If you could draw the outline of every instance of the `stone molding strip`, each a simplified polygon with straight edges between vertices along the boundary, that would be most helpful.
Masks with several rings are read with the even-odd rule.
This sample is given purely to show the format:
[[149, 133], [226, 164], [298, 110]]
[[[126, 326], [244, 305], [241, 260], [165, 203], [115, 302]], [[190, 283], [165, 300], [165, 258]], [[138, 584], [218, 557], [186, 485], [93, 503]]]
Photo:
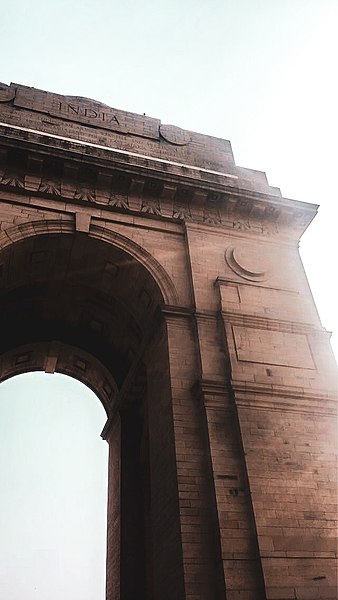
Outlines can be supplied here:
[[232, 380], [226, 384], [218, 380], [203, 380], [196, 381], [192, 387], [192, 393], [211, 408], [229, 410], [229, 399], [233, 397], [237, 407], [250, 408], [266, 410], [275, 410], [300, 413], [307, 413], [325, 416], [337, 416], [338, 402], [336, 391], [316, 390], [293, 386], [258, 383], [248, 383], [240, 381]]
[[110, 152], [116, 155], [120, 155], [126, 157], [140, 158], [148, 161], [152, 161], [161, 165], [168, 165], [176, 167], [182, 167], [185, 169], [194, 171], [197, 173], [206, 173], [220, 176], [225, 179], [228, 178], [236, 180], [240, 178], [236, 175], [207, 169], [193, 165], [181, 163], [178, 162], [133, 152], [128, 150], [119, 149], [94, 143], [61, 136], [54, 134], [32, 129], [5, 123], [0, 121], [0, 127], [4, 127], [10, 130], [12, 129], [45, 137], [49, 139], [54, 139], [66, 142], [69, 142], [78, 146], [90, 147]]
[[338, 402], [337, 395], [335, 390], [328, 391], [320, 389], [316, 390], [308, 388], [272, 384], [254, 383], [252, 382], [248, 383], [232, 380], [231, 384], [234, 391], [236, 404], [239, 407], [269, 410], [275, 410], [300, 413], [309, 413], [315, 415], [337, 416]]

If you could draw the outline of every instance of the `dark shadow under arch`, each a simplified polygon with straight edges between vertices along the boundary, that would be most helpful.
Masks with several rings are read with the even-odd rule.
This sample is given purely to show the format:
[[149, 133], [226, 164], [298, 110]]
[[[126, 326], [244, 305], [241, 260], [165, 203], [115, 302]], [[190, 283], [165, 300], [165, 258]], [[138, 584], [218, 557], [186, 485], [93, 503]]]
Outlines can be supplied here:
[[[133, 256], [128, 242], [128, 252], [122, 246], [121, 236], [113, 235], [112, 243], [80, 233], [71, 232], [66, 225], [67, 235], [54, 232], [47, 234], [41, 224], [36, 227], [31, 223], [25, 231], [16, 228], [18, 241], [0, 250], [0, 261], [3, 266], [0, 287], [0, 326], [3, 333], [0, 343], [0, 381], [19, 373], [35, 370], [68, 374], [89, 386], [100, 399], [109, 417], [103, 434], [110, 447], [107, 537], [107, 600], [154, 600], [169, 593], [179, 599], [183, 594], [183, 566], [180, 540], [179, 509], [166, 326], [160, 316], [160, 307], [165, 301], [177, 302], [173, 287], [166, 288], [166, 280], [151, 273], [155, 263], [144, 265], [145, 253], [139, 261]], [[166, 539], [163, 534], [164, 530], [171, 533]]]
[[[179, 299], [177, 291], [173, 282], [161, 264], [147, 251], [134, 241], [122, 235], [118, 232], [107, 228], [95, 225], [91, 225], [88, 234], [89, 238], [101, 240], [125, 251], [147, 269], [156, 282], [162, 294], [164, 303], [171, 305], [175, 305], [179, 304]], [[74, 221], [69, 219], [65, 220], [38, 220], [20, 224], [9, 228], [5, 231], [0, 233], [0, 251], [4, 249], [12, 244], [25, 239], [39, 235], [74, 234]]]

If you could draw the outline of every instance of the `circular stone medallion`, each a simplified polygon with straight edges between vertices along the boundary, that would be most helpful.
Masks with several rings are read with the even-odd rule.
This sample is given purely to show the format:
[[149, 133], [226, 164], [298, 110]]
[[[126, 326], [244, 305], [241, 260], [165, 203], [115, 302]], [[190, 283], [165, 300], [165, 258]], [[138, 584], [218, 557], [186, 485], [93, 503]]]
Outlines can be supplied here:
[[242, 246], [237, 247], [231, 246], [225, 250], [225, 259], [229, 267], [238, 275], [246, 279], [254, 281], [262, 281], [268, 278], [269, 274], [269, 267], [268, 260], [259, 252], [252, 253], [252, 252], [249, 248]]
[[164, 125], [160, 124], [160, 133], [161, 137], [165, 139], [169, 143], [180, 146], [188, 144], [190, 140], [190, 133], [178, 127], [170, 125]]
[[0, 84], [0, 102], [8, 102], [14, 99], [16, 91], [13, 87], [8, 86], [4, 84]]

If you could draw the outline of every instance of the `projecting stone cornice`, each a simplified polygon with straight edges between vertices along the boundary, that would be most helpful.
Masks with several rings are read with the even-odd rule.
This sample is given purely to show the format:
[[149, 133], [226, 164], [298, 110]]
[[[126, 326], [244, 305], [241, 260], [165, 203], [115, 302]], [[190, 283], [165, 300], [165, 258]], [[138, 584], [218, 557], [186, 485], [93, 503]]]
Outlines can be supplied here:
[[60, 96], [14, 84], [10, 86], [0, 86], [0, 187], [18, 195], [32, 194], [42, 197], [100, 206], [113, 211], [139, 213], [155, 218], [199, 223], [212, 228], [225, 228], [256, 236], [283, 236], [297, 241], [316, 214], [316, 205], [283, 198], [279, 189], [269, 186], [265, 173], [235, 166], [230, 142], [163, 124], [157, 119], [116, 110], [89, 99]]
[[337, 415], [337, 395], [336, 390], [326, 390], [292, 386], [260, 383], [246, 382], [232, 380], [231, 385], [235, 395], [236, 407], [240, 407], [270, 410], [280, 410], [290, 412], [294, 412], [309, 413], [314, 415], [333, 416]]
[[271, 410], [276, 410], [335, 416], [337, 412], [337, 395], [335, 390], [313, 389], [286, 385], [282, 385], [237, 381], [233, 379], [229, 382], [202, 379], [196, 381], [192, 387], [192, 392], [195, 397], [202, 399], [206, 407], [218, 409], [230, 409], [233, 405], [233, 400], [237, 407]]
[[279, 331], [288, 333], [313, 334], [330, 338], [331, 333], [324, 328], [320, 328], [311, 323], [307, 323], [299, 322], [283, 319], [270, 318], [262, 317], [243, 312], [241, 313], [236, 313], [228, 311], [220, 311], [224, 321], [234, 326], [238, 325], [239, 326], [263, 329], [267, 331]]

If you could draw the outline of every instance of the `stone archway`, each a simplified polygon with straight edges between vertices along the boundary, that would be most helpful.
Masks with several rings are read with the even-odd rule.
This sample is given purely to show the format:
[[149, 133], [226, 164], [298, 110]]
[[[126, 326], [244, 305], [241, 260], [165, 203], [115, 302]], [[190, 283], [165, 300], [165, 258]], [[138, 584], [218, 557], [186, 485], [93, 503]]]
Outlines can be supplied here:
[[[174, 442], [171, 408], [167, 342], [164, 328], [159, 319], [159, 308], [165, 299], [174, 301], [173, 286], [169, 286], [163, 294], [151, 272], [156, 266], [153, 258], [149, 271], [144, 265], [147, 259], [146, 252], [140, 253], [142, 262], [134, 257], [140, 250], [131, 242], [132, 254], [125, 251], [127, 242], [120, 236], [116, 245], [97, 239], [98, 231], [92, 238], [81, 233], [68, 234], [54, 233], [25, 237], [7, 246], [0, 253], [2, 268], [2, 284], [0, 290], [0, 325], [2, 333], [0, 344], [0, 381], [27, 371], [42, 370], [70, 375], [89, 386], [101, 400], [108, 418], [103, 434], [109, 445], [109, 468], [107, 534], [107, 598], [111, 600], [161, 597], [161, 586], [170, 586], [178, 599], [183, 589], [183, 577], [180, 542], [178, 497]], [[169, 279], [160, 268], [158, 278], [165, 284]], [[167, 544], [163, 536], [164, 531], [170, 532]], [[171, 536], [175, 532], [174, 544]]]
[[[108, 108], [124, 125], [119, 130], [85, 117], [87, 109], [106, 112], [108, 107], [90, 99], [62, 96], [16, 84], [2, 87], [0, 146], [0, 335], [1, 377], [30, 368], [41, 351], [40, 368], [73, 370], [76, 377], [88, 378], [106, 407], [108, 419], [104, 432], [111, 448], [110, 489], [122, 489], [122, 496], [109, 493], [107, 599], [112, 600], [146, 597], [150, 600], [229, 600], [266, 598], [277, 600], [293, 597], [336, 598], [333, 523], [327, 519], [334, 501], [334, 443], [336, 427], [336, 368], [327, 333], [320, 323], [298, 253], [299, 239], [316, 214], [317, 206], [282, 197], [280, 190], [269, 185], [265, 173], [236, 166], [229, 141], [164, 125], [157, 119]], [[133, 572], [140, 590], [129, 588]], [[74, 115], [63, 109], [76, 105]], [[133, 505], [126, 501], [134, 496], [139, 500]], [[121, 529], [121, 544], [115, 542]]]

